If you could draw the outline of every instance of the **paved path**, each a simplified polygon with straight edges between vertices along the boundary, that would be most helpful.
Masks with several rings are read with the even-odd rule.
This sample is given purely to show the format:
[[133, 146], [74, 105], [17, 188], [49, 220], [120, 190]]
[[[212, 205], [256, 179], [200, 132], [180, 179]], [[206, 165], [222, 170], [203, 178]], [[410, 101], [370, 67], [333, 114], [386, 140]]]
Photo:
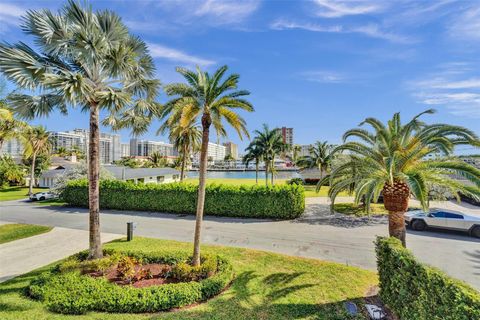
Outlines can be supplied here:
[[[88, 232], [83, 230], [55, 227], [49, 232], [42, 234], [6, 243], [0, 245], [0, 282], [2, 282], [64, 258], [80, 251], [88, 248]], [[122, 235], [106, 233], [102, 233], [102, 241], [107, 242], [122, 237]]]
[[[339, 262], [374, 270], [376, 268], [373, 242], [376, 235], [387, 235], [387, 218], [373, 218], [355, 219], [330, 215], [326, 198], [312, 198], [308, 200], [306, 213], [300, 218], [292, 221], [278, 221], [206, 217], [202, 236], [204, 243], [236, 246], [266, 250], [292, 255], [310, 257]], [[408, 231], [407, 244], [420, 259], [444, 270], [452, 276], [466, 281], [480, 290], [480, 240], [460, 233], [444, 232], [420, 232]], [[125, 234], [126, 222], [133, 221], [138, 223], [135, 235], [185, 241], [193, 241], [194, 216], [155, 213], [103, 210], [101, 216], [102, 232]], [[5, 221], [22, 222], [87, 230], [88, 225], [87, 210], [78, 208], [50, 207], [34, 205], [24, 201], [10, 201], [1, 204], [0, 219]], [[480, 209], [468, 206], [462, 207], [452, 203], [446, 203], [449, 208], [454, 208], [480, 215]]]

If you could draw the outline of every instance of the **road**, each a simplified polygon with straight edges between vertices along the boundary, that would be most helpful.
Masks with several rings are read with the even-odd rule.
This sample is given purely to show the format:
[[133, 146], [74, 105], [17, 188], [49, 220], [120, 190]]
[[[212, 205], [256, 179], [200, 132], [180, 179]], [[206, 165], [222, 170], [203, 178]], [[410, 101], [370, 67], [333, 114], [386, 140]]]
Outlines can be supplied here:
[[[210, 217], [205, 217], [202, 239], [204, 243], [252, 248], [299, 256], [310, 257], [339, 262], [372, 270], [376, 268], [373, 242], [376, 235], [387, 235], [387, 222], [385, 218], [369, 218], [355, 219], [339, 215], [330, 215], [326, 198], [308, 198], [306, 213], [298, 219], [290, 221], [280, 221]], [[407, 245], [419, 259], [443, 270], [452, 276], [465, 281], [480, 290], [480, 240], [472, 238], [465, 234], [448, 232], [417, 232], [408, 230]], [[101, 232], [126, 234], [126, 222], [133, 221], [137, 223], [136, 235], [184, 241], [193, 241], [194, 217], [189, 215], [180, 215], [155, 213], [102, 210], [101, 219]], [[22, 201], [1, 202], [0, 220], [11, 222], [28, 223], [77, 229], [88, 230], [87, 209], [37, 205]], [[440, 203], [433, 206], [449, 208], [480, 215], [480, 210], [472, 206], [459, 206], [453, 203]]]

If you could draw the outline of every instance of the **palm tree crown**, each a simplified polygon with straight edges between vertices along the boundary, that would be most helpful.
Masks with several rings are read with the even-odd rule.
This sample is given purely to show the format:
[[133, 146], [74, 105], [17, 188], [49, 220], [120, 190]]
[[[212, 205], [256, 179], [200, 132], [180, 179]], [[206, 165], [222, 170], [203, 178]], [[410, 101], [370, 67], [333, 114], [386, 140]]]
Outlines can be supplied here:
[[302, 157], [299, 161], [299, 166], [303, 168], [317, 168], [320, 172], [320, 177], [322, 177], [324, 172], [328, 170], [331, 166], [333, 157], [332, 153], [333, 147], [326, 141], [320, 142], [322, 141], [316, 141], [309, 149], [309, 155]]

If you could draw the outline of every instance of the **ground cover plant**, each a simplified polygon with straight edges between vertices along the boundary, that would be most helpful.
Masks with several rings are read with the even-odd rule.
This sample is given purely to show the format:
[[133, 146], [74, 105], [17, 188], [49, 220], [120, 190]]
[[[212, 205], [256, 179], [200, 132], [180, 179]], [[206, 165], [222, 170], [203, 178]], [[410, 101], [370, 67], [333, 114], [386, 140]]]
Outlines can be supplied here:
[[51, 231], [52, 227], [36, 225], [24, 224], [5, 224], [0, 226], [0, 244], [1, 244], [16, 240], [30, 237], [36, 235]]
[[[303, 186], [293, 185], [269, 186], [251, 186], [217, 185], [208, 185], [206, 189], [205, 214], [209, 215], [238, 217], [284, 219], [291, 219], [300, 216], [304, 211], [305, 206]], [[100, 182], [100, 207], [107, 209], [150, 211], [189, 214], [196, 213], [196, 206], [198, 186], [191, 184], [180, 183], [158, 184], [136, 184], [114, 180]], [[69, 183], [62, 194], [62, 199], [72, 206], [86, 206], [88, 201], [87, 180], [78, 180]]]
[[[254, 319], [323, 319], [327, 320], [368, 319], [361, 314], [356, 318], [349, 317], [345, 314], [343, 304], [345, 300], [360, 302], [369, 290], [377, 284], [377, 275], [373, 272], [342, 264], [282, 255], [266, 252], [232, 247], [202, 246], [202, 254], [218, 254], [231, 261], [235, 275], [235, 280], [223, 293], [195, 307], [181, 309], [175, 312], [165, 312], [153, 314], [132, 314], [89, 312], [85, 315], [75, 316], [55, 314], [47, 310], [42, 302], [30, 299], [23, 294], [29, 285], [43, 273], [56, 269], [54, 264], [0, 284], [0, 318], [5, 320], [42, 319], [74, 319], [78, 320], [93, 319], [118, 319], [122, 320], [153, 319], [194, 319], [198, 320], [227, 319], [249, 320]], [[181, 251], [190, 254], [192, 245], [188, 243], [156, 239], [136, 238], [132, 242], [116, 241], [105, 245], [105, 249], [112, 249], [129, 252], [134, 251], [143, 253]]]
[[[28, 187], [5, 187], [7, 188], [0, 189], [0, 202], [3, 201], [9, 201], [14, 200], [27, 199], [28, 197], [28, 191], [29, 191]], [[46, 191], [46, 189], [38, 188], [34, 188], [33, 191], [34, 193], [39, 192]]]

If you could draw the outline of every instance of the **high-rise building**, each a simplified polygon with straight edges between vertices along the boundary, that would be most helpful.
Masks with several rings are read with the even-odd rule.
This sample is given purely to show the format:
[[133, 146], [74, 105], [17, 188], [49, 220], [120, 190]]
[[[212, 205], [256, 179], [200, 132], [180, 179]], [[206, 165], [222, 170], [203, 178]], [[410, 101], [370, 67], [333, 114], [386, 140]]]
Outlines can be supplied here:
[[300, 145], [300, 151], [298, 155], [298, 156], [302, 157], [311, 155], [310, 154], [310, 148], [313, 146], [310, 144], [308, 145]]
[[153, 152], [158, 152], [162, 155], [168, 157], [175, 157], [179, 155], [177, 151], [172, 144], [159, 141], [144, 140], [135, 138], [132, 139], [130, 139], [130, 155], [133, 156], [145, 156], [143, 157], [150, 156]]
[[283, 143], [290, 145], [293, 145], [294, 141], [293, 136], [293, 128], [282, 127], [277, 129], [280, 133], [282, 137], [283, 141]]
[[[212, 160], [215, 161], [223, 161], [225, 157], [226, 153], [226, 147], [223, 145], [213, 143], [209, 142], [208, 146], [207, 157]], [[200, 159], [200, 152], [196, 152], [193, 156], [193, 161], [197, 163], [199, 163]]]
[[131, 155], [130, 152], [130, 143], [121, 143], [121, 157], [129, 157]]
[[[89, 131], [84, 129], [75, 129], [71, 131], [61, 132], [51, 132], [51, 136], [53, 141], [53, 151], [56, 152], [61, 147], [69, 150], [73, 148], [77, 148], [88, 155], [89, 135]], [[120, 135], [116, 134], [102, 133], [100, 135], [100, 162], [106, 164], [111, 163], [117, 160], [121, 159], [121, 150]]]
[[10, 139], [3, 143], [2, 147], [0, 150], [0, 155], [10, 155], [12, 158], [17, 159], [21, 158], [23, 154], [23, 150], [24, 150], [23, 146], [19, 140], [14, 138], [15, 139]]
[[223, 144], [225, 146], [226, 150], [226, 156], [231, 155], [234, 160], [238, 159], [238, 148], [237, 144], [236, 144], [232, 142], [227, 142]]

